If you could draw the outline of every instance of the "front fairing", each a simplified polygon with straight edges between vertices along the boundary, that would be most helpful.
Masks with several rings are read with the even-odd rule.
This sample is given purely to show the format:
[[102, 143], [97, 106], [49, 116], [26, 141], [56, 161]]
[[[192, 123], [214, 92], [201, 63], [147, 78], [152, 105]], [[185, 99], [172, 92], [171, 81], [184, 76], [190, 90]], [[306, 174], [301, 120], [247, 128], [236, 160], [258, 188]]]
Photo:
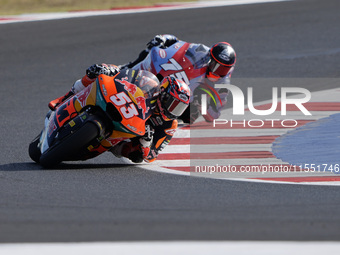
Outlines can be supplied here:
[[80, 115], [79, 121], [83, 122], [87, 121], [84, 111], [90, 107], [100, 107], [103, 111], [112, 122], [114, 132], [110, 135], [112, 139], [126, 139], [132, 137], [145, 135], [145, 122], [151, 116], [156, 105], [156, 101], [160, 89], [158, 80], [151, 72], [127, 69], [112, 77], [104, 75], [100, 75], [96, 81], [77, 94], [70, 98], [56, 109], [56, 111], [50, 112], [46, 115], [45, 125], [40, 140], [40, 147], [42, 154], [54, 143], [57, 138], [60, 138], [60, 130], [66, 128], [73, 128], [75, 124], [73, 120], [76, 116]]
[[100, 75], [96, 81], [97, 93], [96, 105], [100, 106], [110, 117], [115, 130], [141, 136], [145, 134], [145, 121], [151, 116], [156, 105], [156, 100], [159, 93], [159, 82], [153, 74], [149, 72], [140, 70], [126, 69], [112, 77], [104, 75]]
[[55, 120], [55, 118], [56, 112], [52, 111], [50, 111], [47, 115], [45, 119], [44, 129], [43, 130], [40, 137], [40, 142], [39, 144], [41, 153], [43, 153], [49, 148], [51, 141], [54, 136], [51, 135], [57, 130], [57, 127], [54, 120]]

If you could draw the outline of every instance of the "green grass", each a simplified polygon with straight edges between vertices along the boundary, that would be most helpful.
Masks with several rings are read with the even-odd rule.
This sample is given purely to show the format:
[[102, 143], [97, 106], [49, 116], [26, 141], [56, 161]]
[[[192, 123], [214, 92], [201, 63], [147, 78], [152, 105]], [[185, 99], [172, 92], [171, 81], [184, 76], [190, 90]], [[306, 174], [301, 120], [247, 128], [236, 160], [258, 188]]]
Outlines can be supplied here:
[[13, 15], [30, 13], [51, 12], [80, 11], [78, 10], [95, 10], [117, 8], [121, 7], [142, 6], [151, 6], [157, 4], [164, 4], [176, 2], [187, 2], [191, 0], [99, 0], [101, 1], [95, 0], [0, 0], [0, 15]]

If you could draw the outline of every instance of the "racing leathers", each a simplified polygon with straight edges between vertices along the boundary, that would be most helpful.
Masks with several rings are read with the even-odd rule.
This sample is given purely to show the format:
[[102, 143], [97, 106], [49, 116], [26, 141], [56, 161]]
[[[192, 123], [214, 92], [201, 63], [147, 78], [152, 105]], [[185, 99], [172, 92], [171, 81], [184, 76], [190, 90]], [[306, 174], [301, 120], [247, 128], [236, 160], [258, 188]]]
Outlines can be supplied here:
[[207, 111], [203, 116], [206, 121], [210, 122], [220, 117], [221, 109], [226, 105], [227, 101], [228, 90], [224, 88], [215, 89], [215, 84], [230, 84], [230, 80], [234, 67], [231, 68], [227, 75], [217, 80], [213, 81], [209, 80], [206, 75], [209, 62], [210, 62], [210, 48], [202, 44], [193, 43], [189, 43], [179, 40], [173, 35], [158, 35], [147, 44], [147, 48], [140, 53], [138, 58], [134, 61], [122, 66], [136, 69], [147, 70], [155, 74], [160, 80], [166, 76], [172, 76], [181, 79], [188, 84], [193, 95], [190, 100], [190, 106], [180, 118], [186, 123], [193, 123], [199, 117], [201, 110], [201, 94], [206, 93], [209, 95], [207, 103]]
[[157, 111], [157, 108], [154, 114], [147, 120], [146, 125], [146, 133], [144, 137], [138, 138], [134, 138], [129, 141], [124, 141], [119, 144], [111, 149], [111, 151], [115, 156], [120, 157], [122, 156], [128, 158], [135, 163], [139, 163], [144, 161], [149, 163], [155, 161], [160, 151], [166, 147], [169, 143], [175, 132], [177, 128], [178, 122], [177, 120], [164, 120]]

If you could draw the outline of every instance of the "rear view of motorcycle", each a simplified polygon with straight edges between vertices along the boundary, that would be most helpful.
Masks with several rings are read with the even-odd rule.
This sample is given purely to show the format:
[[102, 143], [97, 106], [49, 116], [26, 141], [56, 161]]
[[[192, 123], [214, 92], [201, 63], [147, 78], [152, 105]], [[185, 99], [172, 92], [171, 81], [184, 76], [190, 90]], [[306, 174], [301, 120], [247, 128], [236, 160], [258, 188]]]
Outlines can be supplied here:
[[159, 93], [159, 81], [153, 74], [147, 71], [139, 71], [131, 69], [126, 69], [112, 77], [103, 74], [99, 75], [95, 82], [80, 92], [74, 95], [60, 105], [55, 111], [51, 111], [46, 115], [44, 127], [40, 134], [29, 144], [29, 154], [32, 160], [46, 168], [54, 167], [63, 161], [71, 161], [86, 160], [97, 156], [108, 150], [122, 141], [136, 137], [145, 135], [145, 122], [151, 116], [152, 111], [155, 107], [156, 99]]

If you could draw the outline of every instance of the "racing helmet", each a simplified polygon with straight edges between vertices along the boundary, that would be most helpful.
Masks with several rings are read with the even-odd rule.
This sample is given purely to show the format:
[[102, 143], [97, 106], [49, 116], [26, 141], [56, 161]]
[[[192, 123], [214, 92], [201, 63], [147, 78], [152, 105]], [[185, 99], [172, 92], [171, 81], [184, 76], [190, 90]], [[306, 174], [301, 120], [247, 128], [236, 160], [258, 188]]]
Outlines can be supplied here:
[[161, 82], [161, 89], [160, 94], [157, 100], [158, 108], [159, 106], [159, 111], [163, 119], [167, 121], [170, 120], [175, 119], [182, 115], [184, 111], [185, 111], [189, 104], [190, 98], [190, 88], [186, 83], [179, 79], [173, 77], [167, 76]]
[[219, 42], [211, 47], [210, 52], [210, 59], [211, 57], [207, 70], [207, 78], [212, 81], [216, 81], [221, 78], [227, 75], [234, 66], [236, 62], [236, 54], [233, 48], [229, 43], [225, 42]]

